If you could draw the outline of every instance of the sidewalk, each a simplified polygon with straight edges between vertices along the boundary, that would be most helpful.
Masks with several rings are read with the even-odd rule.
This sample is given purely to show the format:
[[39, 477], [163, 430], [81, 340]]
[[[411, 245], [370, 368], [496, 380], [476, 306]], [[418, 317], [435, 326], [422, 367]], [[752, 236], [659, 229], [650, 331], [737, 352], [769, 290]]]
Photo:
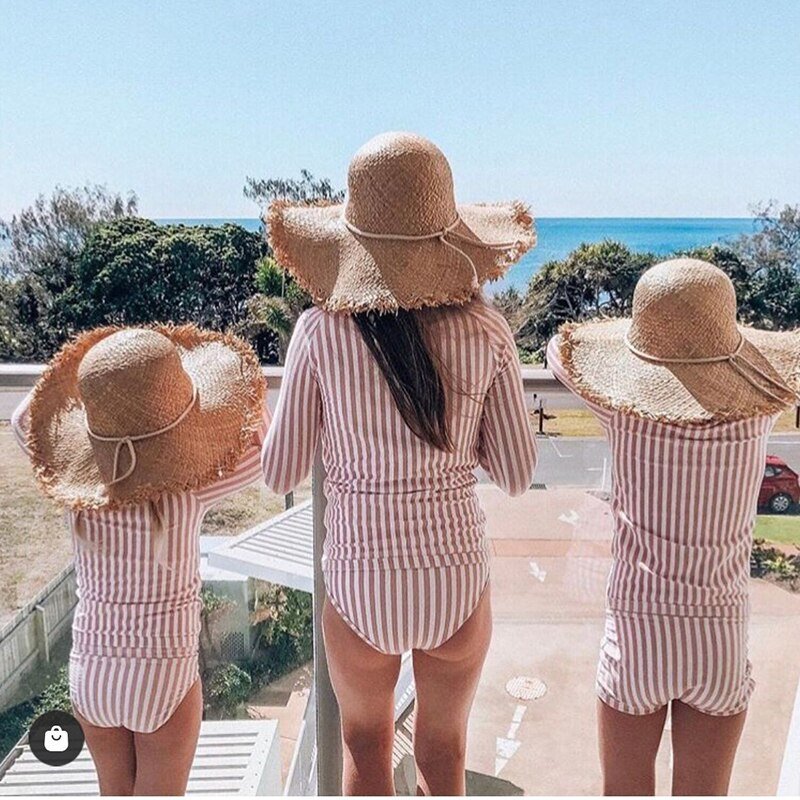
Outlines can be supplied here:
[[[583, 490], [562, 488], [528, 492], [522, 498], [508, 499], [491, 486], [480, 486], [495, 555], [492, 577], [494, 635], [471, 718], [467, 767], [474, 771], [504, 778], [530, 794], [598, 794], [601, 787], [596, 741], [594, 679], [603, 619], [605, 583], [610, 561], [611, 522], [605, 502]], [[752, 581], [751, 657], [757, 684], [733, 776], [730, 794], [775, 794], [800, 668], [800, 597], [763, 581]], [[518, 700], [505, 690], [509, 680], [518, 676], [537, 678], [547, 685], [546, 694], [539, 700]], [[658, 791], [669, 792], [670, 743], [666, 735], [658, 758]]]

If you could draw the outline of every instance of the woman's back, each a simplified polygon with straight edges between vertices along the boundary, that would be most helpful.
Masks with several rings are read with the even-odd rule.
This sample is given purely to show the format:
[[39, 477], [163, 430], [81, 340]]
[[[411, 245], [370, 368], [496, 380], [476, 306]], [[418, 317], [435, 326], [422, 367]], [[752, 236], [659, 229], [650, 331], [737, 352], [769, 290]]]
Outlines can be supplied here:
[[[438, 449], [415, 435], [403, 419], [379, 366], [365, 342], [353, 317], [312, 308], [299, 320], [286, 370], [295, 374], [289, 384], [288, 405], [297, 412], [287, 421], [279, 411], [275, 418], [291, 429], [296, 443], [295, 465], [302, 473], [313, 457], [317, 432], [321, 432], [323, 460], [326, 468], [327, 515], [326, 568], [353, 567], [353, 562], [394, 567], [421, 567], [470, 563], [485, 559], [484, 518], [474, 490], [476, 468], [480, 465], [507, 492], [518, 495], [529, 486], [535, 464], [535, 445], [524, 408], [516, 350], [508, 325], [499, 313], [478, 299], [471, 304], [416, 311], [445, 388], [447, 424], [453, 451]], [[283, 432], [273, 427], [269, 438], [280, 438]]]

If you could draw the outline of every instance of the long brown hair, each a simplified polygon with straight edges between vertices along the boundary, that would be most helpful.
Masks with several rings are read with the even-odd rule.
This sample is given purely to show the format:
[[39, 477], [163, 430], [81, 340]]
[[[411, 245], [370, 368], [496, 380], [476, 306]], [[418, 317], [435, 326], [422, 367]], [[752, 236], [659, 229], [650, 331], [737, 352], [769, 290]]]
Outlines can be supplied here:
[[382, 371], [403, 420], [417, 437], [440, 450], [452, 451], [453, 447], [447, 422], [445, 388], [439, 371], [426, 341], [423, 320], [420, 311], [400, 310], [392, 313], [362, 312], [353, 315], [358, 329]]

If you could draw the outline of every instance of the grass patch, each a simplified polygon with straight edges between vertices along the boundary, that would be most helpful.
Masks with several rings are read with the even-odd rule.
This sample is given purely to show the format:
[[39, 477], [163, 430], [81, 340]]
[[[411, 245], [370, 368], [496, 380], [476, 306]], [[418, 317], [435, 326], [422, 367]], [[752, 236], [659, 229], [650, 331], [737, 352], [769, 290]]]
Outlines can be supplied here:
[[795, 425], [796, 414], [794, 408], [782, 412], [776, 423], [774, 430], [776, 432], [800, 432], [800, 430]]
[[775, 543], [800, 545], [800, 515], [757, 515], [753, 538], [762, 539]]
[[[546, 415], [553, 415], [554, 419], [545, 419], [544, 428], [545, 433], [564, 436], [585, 437], [600, 437], [604, 435], [602, 428], [596, 416], [588, 410], [582, 409], [553, 409], [545, 408]], [[532, 423], [538, 432], [538, 416], [532, 416]]]
[[27, 457], [19, 448], [8, 424], [0, 424], [0, 462], [4, 466], [0, 472], [0, 530], [2, 534], [2, 546], [0, 550], [0, 624], [29, 600], [68, 563], [71, 557], [71, 543], [63, 518], [63, 512], [40, 493]]
[[[554, 415], [555, 419], [545, 420], [544, 432], [563, 436], [586, 437], [603, 436], [602, 427], [593, 413], [584, 408], [572, 409], [555, 409], [546, 407], [545, 412], [549, 415]], [[782, 413], [778, 419], [774, 429], [775, 433], [800, 432], [795, 426], [795, 412], [793, 408]], [[531, 415], [533, 428], [538, 431], [538, 416]]]
[[[68, 564], [72, 556], [72, 546], [62, 511], [39, 491], [28, 459], [18, 446], [8, 423], [0, 423], [0, 463], [4, 466], [0, 472], [0, 530], [3, 536], [0, 551], [0, 625], [27, 602]], [[262, 487], [254, 485], [223, 501], [207, 514], [202, 529], [203, 534], [234, 535], [284, 510], [284, 499]], [[295, 503], [310, 497], [310, 481], [306, 481], [295, 493]]]

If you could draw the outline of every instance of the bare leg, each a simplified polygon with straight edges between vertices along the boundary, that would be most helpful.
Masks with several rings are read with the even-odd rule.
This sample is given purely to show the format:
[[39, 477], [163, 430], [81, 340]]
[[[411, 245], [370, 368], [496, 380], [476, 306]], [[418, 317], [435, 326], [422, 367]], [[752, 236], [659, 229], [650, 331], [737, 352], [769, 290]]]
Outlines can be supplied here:
[[323, 612], [323, 630], [330, 677], [340, 710], [344, 751], [342, 791], [343, 795], [394, 795], [392, 752], [394, 732], [394, 691], [400, 668], [400, 656], [383, 654], [363, 641], [340, 616], [326, 597]]
[[85, 736], [85, 741], [94, 762], [98, 777], [100, 794], [106, 796], [128, 796], [133, 795], [136, 769], [136, 758], [133, 733], [127, 729], [118, 727], [114, 728], [94, 726], [73, 709], [73, 714], [80, 724]]
[[727, 794], [735, 756], [745, 721], [746, 711], [732, 716], [714, 716], [702, 713], [681, 701], [674, 701], [672, 707], [673, 778], [672, 783], [672, 794], [677, 796], [694, 795], [709, 795], [722, 796]]
[[199, 678], [167, 722], [153, 733], [134, 733], [137, 767], [134, 794], [150, 796], [159, 795], [181, 796], [185, 793], [199, 735], [202, 713], [202, 689]]
[[414, 745], [418, 776], [418, 794], [433, 795], [465, 795], [465, 762], [468, 719], [492, 633], [492, 623], [490, 594], [488, 585], [474, 612], [463, 626], [444, 644], [431, 651], [413, 650], [413, 659], [417, 698]]
[[655, 795], [655, 761], [661, 739], [666, 718], [667, 706], [647, 715], [632, 715], [615, 710], [598, 699], [598, 727], [600, 755], [603, 777], [603, 795]]

